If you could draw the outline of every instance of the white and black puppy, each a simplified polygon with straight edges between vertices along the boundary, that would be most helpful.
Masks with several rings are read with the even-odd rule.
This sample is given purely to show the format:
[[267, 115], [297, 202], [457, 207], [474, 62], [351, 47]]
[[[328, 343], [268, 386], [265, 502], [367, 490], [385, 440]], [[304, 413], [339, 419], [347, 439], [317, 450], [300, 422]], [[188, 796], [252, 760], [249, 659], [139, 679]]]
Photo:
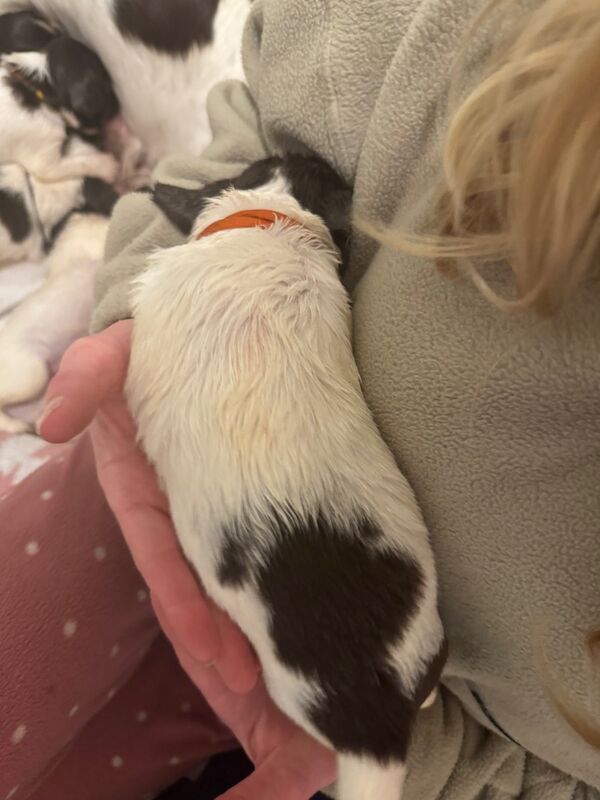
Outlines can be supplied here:
[[[32, 177], [20, 166], [13, 164], [0, 167], [0, 266], [25, 261], [40, 261], [51, 250], [57, 228], [70, 213], [85, 206], [97, 206], [102, 203], [101, 213], [108, 213], [114, 204], [115, 192], [110, 186], [94, 178], [74, 179], [50, 183], [41, 182]], [[74, 136], [67, 142], [64, 157], [88, 158], [96, 152], [94, 146]]]
[[241, 59], [241, 35], [250, 6], [250, 0], [111, 0], [95, 0], [92, 14], [89, 3], [78, 0], [0, 0], [0, 11], [34, 9], [96, 52], [111, 75], [128, 128], [140, 138], [152, 165], [165, 156], [174, 153], [198, 154], [212, 141], [206, 106], [207, 93], [217, 82], [229, 78], [243, 78]]
[[20, 165], [39, 180], [50, 182], [90, 176], [112, 183], [118, 176], [119, 166], [114, 157], [97, 149], [84, 153], [65, 154], [65, 146], [73, 130], [82, 136], [98, 137], [102, 128], [118, 111], [118, 104], [107, 72], [99, 59], [88, 48], [65, 36], [54, 37], [42, 52], [13, 52], [0, 58], [0, 113], [3, 123], [0, 132], [0, 164], [15, 163]]
[[[102, 261], [110, 214], [118, 196], [110, 186], [94, 179], [88, 178], [82, 181], [64, 182], [60, 184], [34, 184], [38, 208], [51, 214], [54, 224], [50, 233], [50, 253], [47, 260], [48, 271], [44, 284], [24, 300], [7, 318], [0, 320], [0, 432], [20, 433], [32, 430], [32, 424], [10, 416], [4, 409], [8, 406], [26, 403], [40, 396], [46, 387], [52, 369], [71, 342], [87, 332], [93, 304], [93, 287], [96, 270]], [[23, 230], [27, 224], [27, 200], [17, 209], [13, 204], [13, 220], [18, 217]], [[4, 195], [0, 189], [0, 210]], [[58, 219], [61, 207], [66, 212]], [[19, 197], [15, 192], [11, 199]]]
[[288, 716], [339, 755], [338, 800], [400, 800], [410, 733], [419, 709], [433, 701], [447, 652], [439, 614], [434, 558], [415, 498], [378, 431], [364, 399], [352, 350], [350, 303], [339, 277], [340, 253], [348, 236], [349, 191], [327, 165], [315, 159], [294, 156], [257, 163], [238, 179], [194, 191], [156, 186], [154, 200], [190, 238], [186, 244], [155, 253], [133, 289], [134, 331], [126, 391], [143, 446], [165, 488], [181, 546], [211, 596], [239, 624], [257, 651], [271, 697]]

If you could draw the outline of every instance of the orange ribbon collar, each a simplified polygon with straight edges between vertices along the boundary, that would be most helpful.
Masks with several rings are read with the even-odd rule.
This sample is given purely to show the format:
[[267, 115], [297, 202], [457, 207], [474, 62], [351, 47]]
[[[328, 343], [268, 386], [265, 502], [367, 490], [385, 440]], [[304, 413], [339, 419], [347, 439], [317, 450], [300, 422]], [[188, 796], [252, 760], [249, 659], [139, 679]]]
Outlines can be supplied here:
[[267, 209], [253, 209], [249, 210], [243, 210], [230, 215], [213, 223], [197, 234], [196, 239], [198, 240], [219, 232], [230, 230], [253, 228], [267, 228], [273, 226], [277, 221], [281, 221], [290, 226], [301, 227], [301, 224], [296, 220], [283, 213]]

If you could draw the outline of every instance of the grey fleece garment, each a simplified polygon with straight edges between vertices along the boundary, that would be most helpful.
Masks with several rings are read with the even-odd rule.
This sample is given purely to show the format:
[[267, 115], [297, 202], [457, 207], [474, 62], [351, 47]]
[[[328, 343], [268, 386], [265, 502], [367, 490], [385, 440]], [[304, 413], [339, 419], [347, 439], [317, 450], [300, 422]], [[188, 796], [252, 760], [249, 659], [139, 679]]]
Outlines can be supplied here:
[[[444, 690], [436, 705], [420, 717], [411, 753], [406, 800], [510, 800], [600, 800], [600, 754], [587, 745], [563, 722], [544, 692], [544, 671], [566, 688], [573, 702], [599, 712], [600, 687], [584, 657], [582, 630], [600, 626], [600, 493], [597, 486], [600, 449], [600, 291], [597, 285], [585, 289], [557, 318], [544, 322], [528, 314], [505, 314], [488, 305], [470, 284], [444, 279], [431, 263], [399, 255], [356, 235], [349, 278], [353, 296], [355, 349], [367, 400], [384, 437], [415, 490], [432, 537], [440, 577], [441, 609], [451, 646]], [[187, 186], [234, 175], [254, 159], [288, 150], [310, 149], [327, 158], [355, 187], [355, 204], [362, 214], [392, 223], [416, 206], [438, 166], [451, 64], [481, 0], [255, 0], [245, 39], [245, 64], [249, 89], [235, 82], [218, 86], [209, 100], [215, 140], [202, 157], [192, 161], [173, 158], [159, 166], [157, 179]], [[181, 240], [144, 194], [121, 200], [109, 236], [108, 261], [99, 278], [94, 330], [130, 315], [128, 280], [144, 268], [147, 253]], [[480, 33], [469, 53], [474, 81], [489, 46], [486, 33]], [[499, 289], [510, 290], [509, 270], [501, 264], [490, 277]]]

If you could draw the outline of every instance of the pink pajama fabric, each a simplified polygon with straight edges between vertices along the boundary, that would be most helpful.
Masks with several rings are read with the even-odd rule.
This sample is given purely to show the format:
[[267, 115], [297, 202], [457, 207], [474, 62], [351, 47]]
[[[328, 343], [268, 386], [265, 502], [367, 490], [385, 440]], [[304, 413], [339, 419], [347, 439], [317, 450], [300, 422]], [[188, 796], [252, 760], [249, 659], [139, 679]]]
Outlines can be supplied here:
[[231, 735], [217, 720], [179, 666], [168, 643], [159, 632], [144, 582], [135, 568], [97, 482], [91, 444], [85, 435], [75, 445], [57, 449], [46, 464], [6, 493], [0, 501], [0, 800], [144, 800], [194, 770], [209, 756], [233, 747]]

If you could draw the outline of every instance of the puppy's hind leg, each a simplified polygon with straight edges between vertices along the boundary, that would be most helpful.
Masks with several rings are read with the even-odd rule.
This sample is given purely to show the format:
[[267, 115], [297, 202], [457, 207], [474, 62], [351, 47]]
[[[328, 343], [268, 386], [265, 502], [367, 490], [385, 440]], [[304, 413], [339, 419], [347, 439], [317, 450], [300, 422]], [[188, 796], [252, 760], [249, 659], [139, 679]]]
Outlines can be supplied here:
[[52, 183], [60, 181], [89, 177], [97, 178], [111, 185], [115, 182], [119, 174], [119, 164], [113, 156], [107, 153], [98, 152], [87, 155], [57, 156], [53, 158], [44, 157], [40, 155], [29, 160], [23, 165], [40, 183]]
[[32, 432], [33, 428], [32, 424], [12, 417], [3, 410], [6, 406], [29, 402], [40, 396], [45, 389], [49, 379], [48, 367], [40, 357], [25, 350], [16, 349], [0, 355], [0, 431], [13, 434], [20, 433]]

